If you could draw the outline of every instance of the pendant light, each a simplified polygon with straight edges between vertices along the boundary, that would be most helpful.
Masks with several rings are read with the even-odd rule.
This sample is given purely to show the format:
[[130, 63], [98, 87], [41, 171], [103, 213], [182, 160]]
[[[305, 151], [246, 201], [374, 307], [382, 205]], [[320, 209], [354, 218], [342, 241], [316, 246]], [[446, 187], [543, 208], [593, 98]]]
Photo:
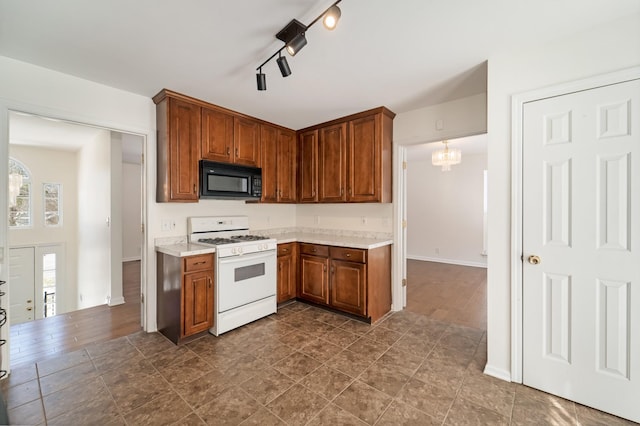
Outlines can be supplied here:
[[447, 140], [443, 141], [445, 148], [440, 150], [434, 151], [432, 154], [432, 165], [437, 166], [441, 166], [443, 171], [451, 171], [451, 165], [455, 165], [461, 163], [461, 153], [460, 149], [453, 148], [449, 149]]
[[336, 5], [332, 5], [327, 11], [324, 15], [323, 20], [323, 24], [326, 29], [330, 30], [334, 30], [341, 15], [341, 9]]

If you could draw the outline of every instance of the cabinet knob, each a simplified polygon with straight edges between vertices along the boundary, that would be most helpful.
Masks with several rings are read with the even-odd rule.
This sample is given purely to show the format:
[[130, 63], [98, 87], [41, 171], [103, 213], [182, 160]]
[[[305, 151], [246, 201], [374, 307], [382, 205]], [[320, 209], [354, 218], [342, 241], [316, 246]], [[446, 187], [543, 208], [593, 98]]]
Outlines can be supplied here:
[[317, 248], [313, 248], [312, 251], [313, 253], [317, 252]]
[[341, 188], [340, 193], [341, 196], [344, 195], [344, 188]]
[[30, 311], [34, 308], [30, 307], [27, 307], [26, 310], [28, 311]]
[[347, 252], [346, 257], [351, 257], [351, 255], [352, 254], [348, 253]]
[[288, 249], [286, 248], [281, 249], [284, 251], [282, 252], [288, 252]]
[[230, 154], [230, 147], [227, 147], [226, 153], [228, 157]]
[[315, 197], [316, 193], [316, 192], [314, 189], [312, 192], [312, 196]]
[[25, 302], [27, 303], [32, 303], [32, 300], [30, 299]]
[[239, 149], [237, 148], [235, 148], [235, 156], [238, 157], [239, 155]]
[[325, 271], [326, 273], [327, 267], [326, 265], [325, 265], [323, 265], [323, 271]]

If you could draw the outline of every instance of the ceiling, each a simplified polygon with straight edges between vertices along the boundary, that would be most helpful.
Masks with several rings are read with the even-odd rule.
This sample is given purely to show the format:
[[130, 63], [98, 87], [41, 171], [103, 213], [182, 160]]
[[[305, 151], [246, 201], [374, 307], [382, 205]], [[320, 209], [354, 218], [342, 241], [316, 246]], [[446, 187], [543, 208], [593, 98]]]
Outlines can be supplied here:
[[256, 91], [255, 68], [283, 45], [274, 35], [294, 17], [307, 25], [331, 4], [331, 0], [181, 0], [119, 0], [97, 1], [75, 0], [0, 0], [0, 55], [6, 56], [149, 97], [166, 88], [295, 129], [384, 104], [397, 113], [481, 93], [486, 91], [486, 61], [496, 54], [550, 41], [632, 13], [640, 11], [639, 0], [404, 0], [395, 2], [379, 0], [342, 0], [342, 17], [335, 31], [326, 31], [319, 22], [307, 31], [308, 45], [288, 61], [293, 74], [283, 79], [273, 59], [265, 67], [268, 91]]

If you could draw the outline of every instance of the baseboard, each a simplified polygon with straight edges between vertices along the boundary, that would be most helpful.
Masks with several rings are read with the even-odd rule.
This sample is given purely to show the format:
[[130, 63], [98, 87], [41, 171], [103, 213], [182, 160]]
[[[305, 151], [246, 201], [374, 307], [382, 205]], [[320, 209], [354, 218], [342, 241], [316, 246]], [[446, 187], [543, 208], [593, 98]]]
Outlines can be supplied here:
[[484, 374], [500, 379], [506, 381], [511, 382], [511, 375], [510, 371], [495, 367], [491, 366], [487, 363], [484, 370]]
[[460, 260], [453, 259], [435, 258], [423, 256], [413, 255], [408, 254], [406, 259], [425, 261], [440, 263], [452, 264], [462, 266], [469, 266], [474, 267], [487, 268], [487, 265], [485, 263], [477, 262], [472, 262]]
[[139, 256], [133, 256], [135, 257], [122, 258], [122, 262], [136, 261], [140, 261], [141, 259], [141, 257]]
[[126, 303], [125, 302], [125, 300], [123, 296], [122, 296], [115, 298], [111, 298], [108, 304], [110, 305], [108, 306], [114, 306], [122, 304]]

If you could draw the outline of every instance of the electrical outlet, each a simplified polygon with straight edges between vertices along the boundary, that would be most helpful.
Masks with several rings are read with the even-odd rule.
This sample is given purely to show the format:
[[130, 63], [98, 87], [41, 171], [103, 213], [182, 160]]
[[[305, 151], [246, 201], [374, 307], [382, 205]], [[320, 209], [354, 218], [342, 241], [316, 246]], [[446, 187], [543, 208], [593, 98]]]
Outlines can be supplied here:
[[[162, 219], [161, 224], [161, 230], [165, 232], [170, 231], [172, 228], [172, 221], [169, 219]], [[174, 226], [175, 228], [175, 225]]]

